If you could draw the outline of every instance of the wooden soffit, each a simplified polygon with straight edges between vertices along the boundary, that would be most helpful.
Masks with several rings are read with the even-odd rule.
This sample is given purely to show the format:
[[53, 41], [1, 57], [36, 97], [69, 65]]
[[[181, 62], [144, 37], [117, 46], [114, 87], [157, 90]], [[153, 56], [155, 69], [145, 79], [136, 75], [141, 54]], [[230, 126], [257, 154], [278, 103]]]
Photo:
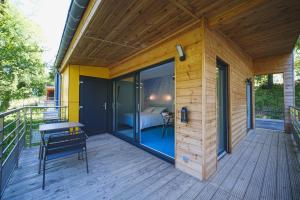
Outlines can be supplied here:
[[79, 41], [77, 45], [72, 50], [69, 63], [73, 64], [108, 67], [148, 47], [184, 28], [199, 21], [203, 17], [205, 17], [209, 28], [221, 31], [235, 42], [250, 55], [255, 58], [284, 53], [291, 51], [300, 32], [300, 0], [187, 0], [102, 0]]

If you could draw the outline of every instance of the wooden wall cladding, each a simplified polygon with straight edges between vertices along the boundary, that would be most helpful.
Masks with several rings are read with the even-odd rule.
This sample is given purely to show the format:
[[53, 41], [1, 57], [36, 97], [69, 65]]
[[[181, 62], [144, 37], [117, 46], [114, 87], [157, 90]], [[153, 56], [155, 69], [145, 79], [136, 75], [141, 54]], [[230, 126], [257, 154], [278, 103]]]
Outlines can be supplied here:
[[203, 146], [203, 166], [206, 166], [203, 170], [203, 177], [206, 178], [210, 177], [215, 171], [217, 167], [216, 135], [217, 131], [216, 126], [216, 58], [219, 57], [229, 65], [229, 113], [229, 139], [230, 143], [228, 147], [233, 148], [246, 134], [246, 79], [254, 77], [252, 70], [253, 66], [252, 59], [239, 48], [238, 46], [225, 36], [215, 31], [205, 28], [204, 33], [205, 37], [204, 38], [204, 66], [202, 72], [204, 78], [202, 81], [203, 85], [202, 90], [202, 103], [202, 127], [204, 131], [202, 136]]
[[[111, 77], [115, 77], [138, 70], [171, 58], [175, 58], [175, 91], [176, 95], [175, 102], [176, 117], [175, 130], [175, 139], [176, 143], [175, 158], [175, 163], [176, 167], [202, 180], [202, 143], [201, 138], [202, 127], [201, 119], [202, 115], [201, 96], [202, 74], [201, 70], [202, 66], [202, 49], [203, 37], [201, 33], [202, 28], [200, 23], [195, 25], [192, 29], [173, 37], [141, 54], [140, 54], [117, 66], [110, 68]], [[180, 109], [185, 106], [187, 107], [189, 114], [189, 123], [185, 124], [180, 122]], [[183, 47], [186, 54], [186, 61], [179, 61], [175, 45], [180, 43]]]
[[254, 74], [257, 75], [262, 75], [279, 73], [283, 73], [287, 67], [291, 66], [293, 63], [293, 59], [291, 59], [291, 58], [293, 54], [291, 53], [287, 53], [289, 54], [283, 54], [279, 55], [271, 56], [255, 59], [254, 60]]

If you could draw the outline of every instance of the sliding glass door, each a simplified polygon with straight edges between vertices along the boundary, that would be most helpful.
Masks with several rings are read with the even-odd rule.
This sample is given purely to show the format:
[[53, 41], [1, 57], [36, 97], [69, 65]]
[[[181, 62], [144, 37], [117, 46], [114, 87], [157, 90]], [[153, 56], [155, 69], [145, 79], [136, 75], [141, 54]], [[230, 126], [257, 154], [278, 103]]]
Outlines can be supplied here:
[[114, 119], [113, 123], [114, 130], [114, 134], [150, 152], [158, 155], [170, 161], [173, 161], [175, 153], [175, 148], [174, 115], [175, 84], [174, 69], [174, 61], [168, 61], [146, 69], [118, 78], [114, 80], [113, 94], [114, 98]]
[[127, 138], [134, 139], [136, 122], [135, 124], [136, 119], [135, 108], [136, 103], [135, 96], [135, 77], [134, 75], [130, 75], [119, 79], [116, 79], [114, 83], [114, 93], [115, 111], [114, 116], [115, 120], [114, 124], [115, 128], [115, 132]]
[[175, 135], [174, 130], [174, 108], [175, 88], [174, 66], [174, 62], [166, 62], [168, 63], [161, 64], [149, 69], [144, 70], [140, 72], [140, 92], [140, 99], [139, 126], [140, 144], [147, 148], [159, 153], [172, 159], [174, 158], [175, 144], [174, 140]]

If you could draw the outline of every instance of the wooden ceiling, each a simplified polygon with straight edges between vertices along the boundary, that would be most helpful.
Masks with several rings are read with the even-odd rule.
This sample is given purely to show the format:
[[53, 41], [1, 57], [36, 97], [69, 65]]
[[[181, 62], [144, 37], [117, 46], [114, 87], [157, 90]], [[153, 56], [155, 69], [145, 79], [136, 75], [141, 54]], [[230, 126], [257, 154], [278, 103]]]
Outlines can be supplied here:
[[100, 5], [86, 31], [71, 55], [70, 60], [70, 64], [75, 64], [108, 67], [128, 57], [185, 27], [198, 21], [201, 17], [206, 16], [210, 28], [218, 30], [228, 36], [250, 55], [255, 58], [289, 52], [292, 50], [297, 37], [300, 32], [300, 0], [191, 0], [102, 0]]

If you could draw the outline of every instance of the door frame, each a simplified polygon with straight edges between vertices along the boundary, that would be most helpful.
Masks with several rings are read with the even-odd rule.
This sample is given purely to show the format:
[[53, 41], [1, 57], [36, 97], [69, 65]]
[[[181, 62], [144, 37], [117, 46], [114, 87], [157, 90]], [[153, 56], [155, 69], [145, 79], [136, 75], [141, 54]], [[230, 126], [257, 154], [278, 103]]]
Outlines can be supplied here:
[[[253, 120], [253, 83], [251, 79], [250, 78], [246, 80], [246, 97], [247, 111], [246, 109], [247, 115], [247, 132], [252, 129], [253, 129], [254, 125]], [[249, 85], [250, 87], [250, 98], [249, 96], [250, 104], [250, 128], [248, 128], [248, 119], [249, 121], [248, 116], [248, 94], [247, 89]]]
[[110, 84], [108, 79], [95, 77], [87, 76], [83, 75], [79, 75], [79, 114], [78, 112], [79, 116], [78, 118], [80, 123], [81, 119], [81, 113], [80, 115], [81, 109], [80, 110], [81, 102], [80, 104], [81, 96], [81, 89], [80, 85], [82, 84], [81, 81], [81, 77], [91, 78], [104, 80], [107, 81], [107, 88], [106, 86], [107, 94], [106, 100], [107, 104], [107, 108], [106, 112], [105, 116], [107, 120], [106, 121], [106, 131], [102, 133], [96, 134], [91, 134], [93, 135], [97, 135], [105, 133], [108, 133], [110, 128], [109, 127], [110, 123], [109, 116], [110, 108], [109, 110], [110, 106], [109, 89], [109, 84]]
[[[225, 139], [226, 139], [225, 144], [226, 144], [225, 151], [218, 155], [218, 151], [217, 152], [217, 156], [218, 160], [222, 158], [226, 153], [231, 153], [231, 148], [230, 125], [230, 102], [230, 75], [229, 77], [230, 71], [229, 71], [230, 69], [229, 64], [219, 57], [217, 55], [216, 60], [216, 67], [219, 68], [220, 66], [225, 69], [225, 74], [226, 84], [224, 87], [225, 92], [226, 90], [226, 95], [224, 96], [225, 102], [226, 115], [225, 116], [224, 123], [226, 124], [225, 133], [226, 134]], [[216, 95], [216, 99], [218, 98]], [[216, 113], [217, 115], [220, 113]], [[217, 134], [219, 134], [218, 131]], [[218, 145], [217, 148], [218, 149]]]
[[[113, 89], [112, 96], [112, 105], [113, 109], [112, 110], [113, 114], [112, 115], [113, 119], [112, 126], [112, 135], [113, 135], [149, 153], [168, 162], [172, 164], [175, 164], [175, 158], [172, 158], [161, 153], [150, 148], [148, 148], [140, 143], [140, 132], [139, 128], [140, 120], [139, 108], [140, 104], [140, 95], [139, 90], [137, 87], [141, 86], [140, 85], [138, 81], [140, 81], [140, 72], [141, 72], [148, 69], [154, 68], [166, 63], [170, 62], [174, 62], [174, 72], [175, 72], [176, 68], [175, 57], [170, 58], [162, 61], [137, 70], [117, 77], [112, 79], [112, 91]], [[116, 111], [115, 92], [115, 81], [118, 80], [128, 77], [133, 75], [135, 79], [135, 88], [134, 92], [135, 98], [135, 106], [134, 113], [136, 113], [134, 117], [135, 122], [136, 120], [138, 121], [138, 125], [134, 124], [134, 137], [135, 138], [131, 139], [117, 132], [115, 128], [116, 124], [115, 125], [116, 121], [115, 115]], [[174, 141], [175, 145], [175, 149], [174, 150], [176, 155], [176, 142]], [[174, 73], [175, 79], [176, 81], [176, 74]], [[174, 125], [175, 127], [176, 123], [176, 121], [175, 120]], [[176, 101], [176, 94], [175, 96], [175, 103]], [[173, 133], [176, 134], [176, 132]]]

